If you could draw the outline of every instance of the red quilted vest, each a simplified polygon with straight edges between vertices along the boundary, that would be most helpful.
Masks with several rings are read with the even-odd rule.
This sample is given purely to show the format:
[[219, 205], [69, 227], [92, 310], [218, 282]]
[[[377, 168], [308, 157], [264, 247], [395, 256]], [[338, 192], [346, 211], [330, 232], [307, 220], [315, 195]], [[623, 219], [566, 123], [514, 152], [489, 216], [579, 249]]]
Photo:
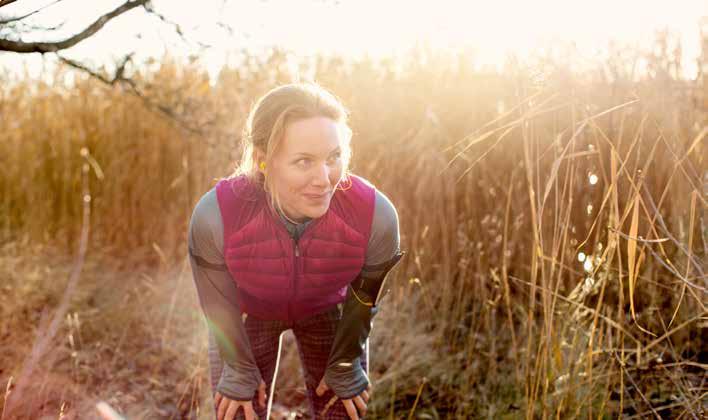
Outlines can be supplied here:
[[277, 214], [268, 205], [265, 191], [242, 176], [222, 180], [215, 186], [224, 227], [224, 256], [227, 267], [238, 287], [238, 298], [242, 311], [262, 319], [295, 321], [320, 312], [345, 300], [347, 285], [355, 279], [363, 267], [372, 223], [375, 199], [375, 188], [367, 180], [350, 174], [351, 188], [335, 191], [326, 214], [309, 222], [296, 244]]

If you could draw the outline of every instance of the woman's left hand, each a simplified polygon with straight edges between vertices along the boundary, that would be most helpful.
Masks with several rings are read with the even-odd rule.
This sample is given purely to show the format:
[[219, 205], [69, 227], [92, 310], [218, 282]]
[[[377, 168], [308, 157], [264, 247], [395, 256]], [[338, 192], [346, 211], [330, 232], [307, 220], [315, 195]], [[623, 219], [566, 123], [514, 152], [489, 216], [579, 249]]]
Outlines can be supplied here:
[[[367, 406], [370, 396], [371, 387], [370, 385], [358, 395], [350, 399], [342, 399], [342, 403], [344, 406], [348, 415], [351, 420], [358, 420], [366, 414]], [[330, 389], [324, 380], [324, 378], [322, 378], [316, 390], [316, 394], [321, 397], [326, 391]], [[323, 411], [325, 411], [335, 403], [338, 397], [334, 395]]]

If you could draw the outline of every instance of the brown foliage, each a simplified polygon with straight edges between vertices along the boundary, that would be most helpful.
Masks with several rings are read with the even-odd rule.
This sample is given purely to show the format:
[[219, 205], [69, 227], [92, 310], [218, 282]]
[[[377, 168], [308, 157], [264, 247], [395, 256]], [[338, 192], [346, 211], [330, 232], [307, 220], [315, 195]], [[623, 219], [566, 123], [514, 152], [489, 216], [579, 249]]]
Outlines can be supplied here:
[[[705, 384], [697, 380], [705, 369], [705, 237], [706, 116], [701, 81], [676, 80], [660, 63], [643, 77], [621, 73], [622, 63], [580, 73], [543, 61], [539, 72], [511, 62], [503, 73], [477, 71], [465, 57], [450, 57], [422, 51], [400, 63], [318, 57], [306, 70], [349, 105], [354, 136], [353, 171], [366, 177], [391, 198], [399, 210], [403, 248], [410, 252], [393, 277], [394, 290], [377, 323], [372, 344], [377, 397], [372, 408], [375, 416], [406, 415], [412, 407], [429, 416], [527, 417], [608, 413], [631, 415], [700, 413]], [[26, 240], [68, 247], [75, 245], [81, 225], [81, 167], [89, 164], [91, 201], [91, 255], [162, 266], [160, 290], [178, 293], [167, 285], [185, 271], [166, 269], [184, 261], [186, 227], [194, 202], [222, 176], [228, 175], [237, 156], [240, 129], [252, 100], [272, 86], [291, 80], [286, 65], [289, 55], [276, 51], [266, 58], [245, 57], [241, 68], [224, 69], [214, 84], [198, 69], [165, 61], [155, 71], [140, 75], [154, 87], [149, 96], [209, 128], [203, 135], [187, 132], [118, 87], [108, 88], [78, 76], [70, 87], [59, 82], [72, 72], [59, 70], [52, 83], [20, 82], [3, 87], [0, 107], [0, 151], [3, 173], [0, 183], [0, 232], [13, 243]], [[131, 355], [162, 334], [172, 315], [145, 311], [145, 328], [132, 334], [135, 343], [121, 350]], [[22, 323], [36, 325], [31, 316], [35, 303], [12, 306], [0, 326], [18, 348], [32, 340], [16, 332]], [[185, 365], [204, 359], [202, 346], [188, 356], [167, 352], [164, 339], [154, 350], [151, 366], [165, 366], [161, 356]], [[179, 382], [207, 401], [203, 366]], [[121, 369], [143, 381], [175, 380], [175, 376], [124, 365]], [[26, 266], [12, 283], [10, 296], [30, 296], [37, 291], [18, 289], [31, 272]], [[162, 293], [145, 289], [140, 308], [168, 300]], [[87, 362], [88, 371], [71, 383], [90, 384], [98, 366]], [[0, 360], [0, 378], [14, 371], [15, 356]], [[92, 285], [104, 269], [87, 270]], [[130, 309], [113, 313], [131, 324]], [[73, 308], [80, 314], [92, 307], [84, 301]], [[98, 331], [87, 342], [111, 340]], [[110, 325], [117, 320], [107, 317], [95, 325]], [[142, 288], [134, 273], [129, 284]], [[142, 400], [149, 408], [163, 404]], [[107, 395], [97, 383], [96, 395]], [[104, 283], [120, 282], [117, 275]]]

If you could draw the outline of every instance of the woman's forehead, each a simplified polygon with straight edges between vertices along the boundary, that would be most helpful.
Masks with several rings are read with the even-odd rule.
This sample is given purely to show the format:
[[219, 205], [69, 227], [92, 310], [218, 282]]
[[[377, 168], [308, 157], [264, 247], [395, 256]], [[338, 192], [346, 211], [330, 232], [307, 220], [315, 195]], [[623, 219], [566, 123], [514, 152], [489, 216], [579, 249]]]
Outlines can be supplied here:
[[293, 154], [326, 155], [341, 147], [343, 137], [340, 123], [326, 117], [315, 117], [295, 121], [287, 125], [282, 144], [282, 152], [289, 155]]

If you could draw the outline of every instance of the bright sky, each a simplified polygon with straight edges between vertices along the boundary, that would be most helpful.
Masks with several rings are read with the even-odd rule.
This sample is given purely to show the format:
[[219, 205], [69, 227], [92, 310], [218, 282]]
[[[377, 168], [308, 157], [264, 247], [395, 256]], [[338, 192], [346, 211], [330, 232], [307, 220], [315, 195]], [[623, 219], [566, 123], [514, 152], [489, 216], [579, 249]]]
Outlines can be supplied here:
[[[338, 1], [314, 0], [201, 0], [197, 2], [166, 0], [154, 0], [155, 9], [182, 26], [188, 37], [212, 45], [202, 58], [213, 74], [228, 61], [228, 51], [246, 48], [256, 51], [275, 45], [292, 50], [299, 55], [327, 52], [359, 56], [366, 54], [376, 57], [400, 54], [421, 41], [435, 48], [474, 50], [479, 64], [499, 65], [510, 52], [523, 56], [537, 46], [547, 45], [549, 41], [575, 41], [579, 51], [589, 58], [594, 57], [612, 39], [627, 43], [648, 43], [655, 28], [668, 28], [682, 35], [684, 60], [687, 64], [697, 56], [699, 49], [699, 19], [708, 16], [707, 0], [642, 1], [638, 0], [506, 0], [466, 1], [444, 0], [426, 1], [404, 0], [342, 0]], [[172, 29], [137, 9], [111, 22], [94, 38], [81, 43], [66, 54], [76, 58], [90, 58], [98, 63], [118, 58], [130, 51], [137, 51], [140, 56], [161, 55], [165, 47], [174, 55], [187, 55], [194, 50], [177, 39]], [[59, 38], [84, 27], [98, 15], [117, 6], [123, 0], [66, 0], [38, 15], [36, 22], [52, 24], [68, 18], [64, 30], [55, 36]], [[6, 14], [32, 9], [53, 0], [21, 0], [1, 10]], [[215, 24], [220, 21], [234, 28], [233, 36]], [[13, 63], [17, 59], [0, 54], [0, 64]], [[696, 72], [695, 64], [689, 69], [689, 75]]]

